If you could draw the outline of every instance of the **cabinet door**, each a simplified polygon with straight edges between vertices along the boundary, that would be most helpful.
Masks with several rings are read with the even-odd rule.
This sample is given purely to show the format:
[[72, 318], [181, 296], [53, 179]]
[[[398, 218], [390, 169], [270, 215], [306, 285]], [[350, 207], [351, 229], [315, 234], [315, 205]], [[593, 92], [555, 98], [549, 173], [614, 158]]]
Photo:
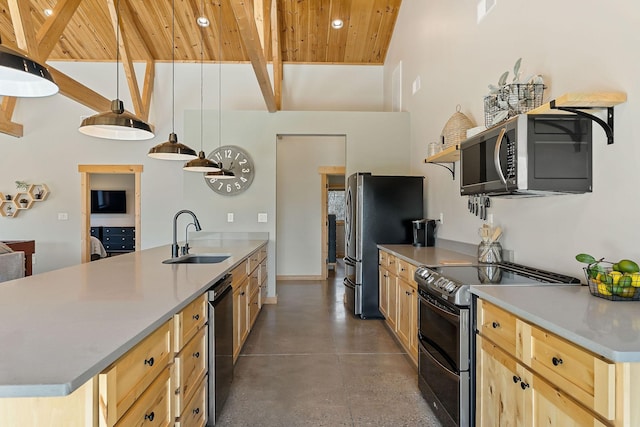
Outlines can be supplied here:
[[389, 276], [387, 270], [381, 266], [379, 266], [379, 307], [381, 312], [386, 319], [388, 316], [388, 306]]
[[525, 419], [525, 410], [530, 407], [524, 402], [527, 396], [521, 386], [522, 378], [518, 370], [518, 363], [489, 341], [477, 335], [477, 359], [476, 363], [477, 369], [476, 396], [476, 426], [521, 426], [528, 425]]
[[413, 285], [413, 296], [410, 304], [411, 316], [412, 320], [410, 324], [410, 355], [416, 364], [417, 366], [418, 354], [418, 301], [417, 288], [417, 284], [414, 280]]
[[233, 338], [234, 358], [234, 363], [238, 356], [245, 339], [248, 334], [248, 321], [247, 317], [248, 309], [247, 311], [248, 297], [247, 293], [248, 285], [248, 280], [246, 280], [234, 291], [233, 298], [233, 306], [234, 304], [233, 312], [234, 320], [233, 328], [234, 334]]
[[388, 306], [387, 313], [388, 311], [387, 321], [391, 329], [395, 332], [397, 332], [397, 315], [398, 311], [397, 302], [398, 287], [397, 280], [397, 276], [390, 271], [389, 270], [388, 281]]
[[410, 352], [411, 341], [411, 326], [414, 322], [412, 306], [415, 299], [415, 290], [404, 280], [398, 277], [397, 281], [398, 285], [397, 294], [398, 295], [397, 304], [398, 309], [397, 316], [397, 334], [399, 339], [407, 351]]

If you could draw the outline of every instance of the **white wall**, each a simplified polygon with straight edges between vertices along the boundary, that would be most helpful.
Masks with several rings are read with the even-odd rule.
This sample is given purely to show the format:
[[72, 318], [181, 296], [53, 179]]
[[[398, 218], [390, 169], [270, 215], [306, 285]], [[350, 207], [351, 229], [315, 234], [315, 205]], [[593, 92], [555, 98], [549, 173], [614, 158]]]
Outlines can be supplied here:
[[[640, 4], [626, 0], [600, 2], [539, 0], [535, 2], [522, 0], [498, 1], [494, 10], [480, 24], [476, 23], [476, 2], [427, 2], [420, 0], [403, 0], [384, 71], [385, 109], [391, 111], [391, 74], [400, 60], [403, 68], [403, 110], [411, 113], [411, 139], [412, 173], [425, 174], [427, 190], [426, 207], [427, 217], [436, 218], [443, 211], [445, 220], [438, 230], [438, 237], [472, 243], [478, 243], [477, 230], [483, 222], [466, 211], [466, 199], [459, 196], [459, 180], [441, 167], [421, 163], [426, 156], [428, 142], [437, 140], [446, 122], [460, 103], [463, 112], [478, 124], [483, 124], [483, 100], [489, 83], [495, 84], [503, 71], [511, 70], [515, 61], [522, 56], [525, 75], [531, 73], [542, 74], [548, 87], [544, 101], [568, 92], [620, 91], [628, 93], [628, 102], [615, 108], [615, 145], [607, 146], [602, 129], [594, 124], [593, 193], [528, 199], [493, 199], [491, 210], [496, 222], [504, 227], [503, 246], [516, 252], [514, 261], [579, 276], [582, 266], [573, 259], [576, 253], [585, 252], [612, 260], [628, 258], [640, 261], [640, 228], [636, 219], [640, 204], [637, 194], [636, 170], [640, 154], [639, 135], [640, 56], [636, 54], [640, 41], [637, 25], [640, 19]], [[421, 90], [412, 96], [411, 85], [417, 76], [421, 77]]]
[[323, 207], [321, 203], [321, 175], [317, 172], [320, 166], [345, 166], [346, 141], [344, 136], [283, 136], [277, 140], [277, 168], [276, 191], [277, 215], [277, 276], [305, 276], [320, 277], [322, 270], [322, 229], [321, 220]]
[[[51, 192], [48, 198], [14, 219], [0, 218], [0, 239], [35, 239], [37, 256], [36, 273], [77, 264], [80, 259], [80, 177], [77, 164], [142, 164], [142, 249], [167, 244], [171, 241], [171, 221], [176, 211], [183, 208], [195, 210], [206, 231], [268, 231], [271, 237], [270, 252], [275, 255], [275, 221], [276, 135], [281, 134], [302, 134], [347, 135], [347, 171], [370, 170], [377, 173], [407, 173], [409, 166], [409, 116], [405, 113], [339, 111], [356, 108], [357, 99], [373, 99], [369, 92], [378, 93], [377, 100], [382, 100], [382, 80], [373, 73], [353, 85], [354, 91], [339, 96], [331, 92], [336, 76], [333, 69], [330, 79], [320, 80], [321, 73], [313, 72], [315, 84], [327, 89], [316, 94], [320, 99], [305, 98], [304, 92], [294, 94], [299, 108], [311, 107], [315, 101], [324, 105], [323, 91], [332, 99], [333, 111], [286, 111], [267, 113], [250, 64], [223, 65], [223, 144], [240, 145], [248, 150], [256, 163], [256, 179], [248, 191], [231, 199], [218, 196], [207, 187], [201, 175], [184, 173], [180, 164], [147, 158], [149, 148], [166, 140], [172, 129], [171, 100], [171, 64], [157, 64], [155, 86], [150, 120], [155, 126], [156, 138], [145, 141], [113, 141], [89, 137], [77, 132], [82, 116], [93, 114], [91, 110], [59, 94], [48, 98], [19, 100], [14, 120], [24, 124], [24, 138], [16, 138], [0, 133], [0, 192], [15, 193], [14, 180], [48, 184]], [[176, 64], [176, 102], [175, 128], [180, 140], [196, 149], [200, 149], [200, 64]], [[56, 67], [109, 98], [115, 98], [114, 64], [96, 63], [55, 63]], [[203, 147], [208, 154], [218, 143], [217, 117], [218, 93], [218, 65], [205, 65], [204, 108], [207, 112]], [[122, 74], [120, 96], [128, 110], [132, 108]], [[257, 212], [268, 212], [268, 224], [257, 224]], [[236, 222], [226, 223], [226, 212], [236, 212]], [[345, 71], [343, 79], [355, 81], [355, 73]], [[57, 213], [68, 212], [68, 220], [59, 222]], [[270, 259], [270, 271], [275, 272], [275, 256]], [[271, 295], [275, 294], [275, 280], [268, 289]], [[297, 72], [294, 66], [288, 73]], [[303, 66], [299, 72], [308, 72]]]

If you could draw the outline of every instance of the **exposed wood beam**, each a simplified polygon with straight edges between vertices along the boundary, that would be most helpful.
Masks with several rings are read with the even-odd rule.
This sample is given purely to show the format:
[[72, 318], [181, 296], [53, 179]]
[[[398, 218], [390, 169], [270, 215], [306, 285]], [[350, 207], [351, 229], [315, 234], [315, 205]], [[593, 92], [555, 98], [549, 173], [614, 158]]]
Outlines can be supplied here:
[[264, 50], [265, 49], [267, 36], [265, 32], [266, 30], [265, 26], [264, 3], [265, 0], [253, 0], [253, 14], [257, 32], [259, 37], [260, 44]]
[[128, 34], [122, 27], [121, 23], [119, 22], [120, 14], [115, 5], [114, 0], [107, 0], [107, 3], [111, 18], [114, 31], [121, 33], [118, 38], [119, 42], [118, 48], [120, 53], [124, 70], [127, 80], [131, 97], [136, 115], [141, 118], [148, 117], [148, 111], [146, 111], [146, 107], [143, 103], [138, 84], [133, 62], [130, 54], [129, 45], [127, 38]]
[[109, 111], [111, 108], [111, 101], [98, 93], [80, 83], [63, 73], [54, 68], [49, 66], [49, 70], [53, 76], [60, 89], [60, 93], [77, 102], [95, 111]]
[[144, 121], [148, 121], [149, 112], [151, 103], [151, 97], [153, 92], [155, 75], [155, 62], [152, 60], [147, 60], [146, 63], [144, 83], [143, 82], [142, 102], [144, 109], [145, 115], [141, 117]]
[[38, 53], [39, 49], [35, 33], [33, 29], [34, 27], [31, 19], [30, 8], [30, 2], [26, 2], [22, 0], [8, 0], [8, 4], [17, 44], [18, 47], [34, 57], [39, 57]]
[[267, 62], [260, 42], [258, 33], [255, 22], [253, 18], [253, 5], [247, 0], [231, 0], [231, 3], [244, 45], [251, 62], [268, 110], [270, 112], [275, 112], [278, 110], [273, 90], [267, 68]]
[[39, 47], [37, 58], [43, 62], [48, 58], [51, 52], [57, 44], [62, 33], [82, 0], [59, 0], [55, 6], [53, 15], [46, 20], [36, 35], [37, 42]]
[[274, 93], [277, 111], [282, 109], [282, 91], [283, 69], [281, 50], [279, 18], [277, 5], [277, 1], [273, 0], [271, 6], [271, 39], [272, 61], [274, 85]]

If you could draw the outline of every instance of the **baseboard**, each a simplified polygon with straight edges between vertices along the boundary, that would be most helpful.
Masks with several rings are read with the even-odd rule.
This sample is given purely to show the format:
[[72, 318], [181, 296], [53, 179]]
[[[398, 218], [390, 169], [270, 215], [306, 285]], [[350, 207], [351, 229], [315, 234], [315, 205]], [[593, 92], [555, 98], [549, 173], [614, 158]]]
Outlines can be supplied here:
[[266, 297], [264, 301], [264, 304], [277, 304], [277, 295], [273, 297]]
[[285, 276], [277, 276], [276, 279], [278, 281], [311, 281], [324, 280], [322, 276], [318, 275], [314, 276], [308, 275], [310, 276], [296, 276], [289, 275]]

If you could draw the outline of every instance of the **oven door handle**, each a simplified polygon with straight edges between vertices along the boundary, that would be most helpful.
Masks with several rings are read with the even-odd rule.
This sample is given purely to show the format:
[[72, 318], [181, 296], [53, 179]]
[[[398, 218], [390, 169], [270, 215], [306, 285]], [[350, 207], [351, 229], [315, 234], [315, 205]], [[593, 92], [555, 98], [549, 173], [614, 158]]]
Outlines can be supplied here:
[[442, 369], [444, 370], [451, 375], [455, 377], [459, 377], [459, 372], [455, 371], [450, 368], [445, 366], [432, 355], [424, 345], [423, 343], [420, 343], [421, 351], [427, 356], [436, 364]]
[[460, 319], [459, 316], [449, 312], [437, 306], [427, 299], [421, 296], [419, 298], [444, 317], [455, 323], [460, 323]]

